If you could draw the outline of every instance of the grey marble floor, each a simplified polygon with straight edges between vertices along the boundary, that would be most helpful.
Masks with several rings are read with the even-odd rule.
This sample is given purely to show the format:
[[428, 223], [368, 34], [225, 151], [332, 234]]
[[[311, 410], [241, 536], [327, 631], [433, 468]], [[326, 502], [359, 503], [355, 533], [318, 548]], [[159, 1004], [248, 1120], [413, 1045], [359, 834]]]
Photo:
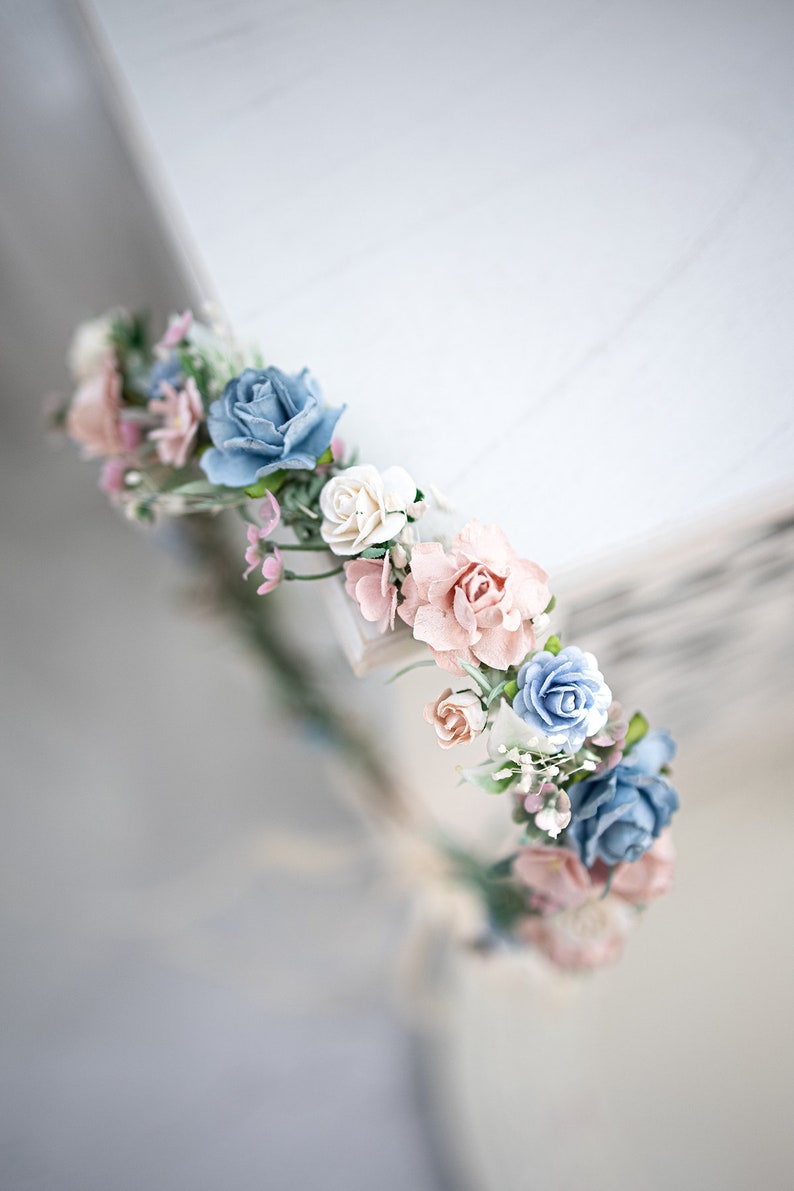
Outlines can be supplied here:
[[[72, 324], [112, 303], [147, 304], [159, 313], [182, 304], [186, 292], [112, 126], [73, 6], [27, 0], [4, 5], [0, 19], [0, 403], [0, 516], [2, 520], [2, 783], [0, 849], [2, 977], [0, 1063], [0, 1185], [8, 1191], [140, 1191], [324, 1187], [341, 1191], [437, 1186], [417, 1099], [410, 1036], [389, 995], [392, 966], [400, 946], [403, 909], [385, 890], [363, 828], [329, 788], [325, 754], [268, 705], [261, 677], [223, 626], [189, 612], [180, 561], [112, 514], [96, 486], [96, 468], [47, 443], [38, 420], [41, 397], [66, 383], [63, 355]], [[307, 866], [308, 834], [320, 851]]]

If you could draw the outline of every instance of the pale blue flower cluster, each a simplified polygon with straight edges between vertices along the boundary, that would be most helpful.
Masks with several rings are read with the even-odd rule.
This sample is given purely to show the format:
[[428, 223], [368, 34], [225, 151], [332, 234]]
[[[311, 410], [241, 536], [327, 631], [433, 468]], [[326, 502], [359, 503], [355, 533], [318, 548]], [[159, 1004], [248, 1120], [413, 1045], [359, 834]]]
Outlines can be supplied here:
[[241, 488], [253, 485], [261, 478], [283, 469], [314, 469], [318, 459], [329, 446], [336, 423], [344, 408], [329, 409], [324, 406], [319, 385], [306, 370], [292, 377], [271, 366], [260, 370], [249, 368], [228, 382], [221, 397], [210, 406], [207, 425], [214, 445], [201, 456], [200, 464], [210, 481], [224, 486]]

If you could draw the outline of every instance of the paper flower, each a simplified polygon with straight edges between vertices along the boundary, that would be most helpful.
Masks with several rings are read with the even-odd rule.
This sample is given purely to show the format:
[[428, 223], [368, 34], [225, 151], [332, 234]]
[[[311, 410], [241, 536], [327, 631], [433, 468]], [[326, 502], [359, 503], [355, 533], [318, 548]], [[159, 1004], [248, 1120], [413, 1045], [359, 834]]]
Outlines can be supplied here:
[[193, 376], [187, 378], [183, 389], [178, 390], [166, 380], [160, 382], [161, 399], [151, 399], [148, 408], [151, 413], [164, 418], [164, 425], [150, 432], [149, 436], [156, 444], [157, 455], [161, 462], [179, 468], [184, 466], [191, 451], [203, 413], [203, 403]]
[[596, 884], [590, 872], [581, 862], [576, 852], [568, 848], [533, 845], [520, 850], [512, 865], [513, 875], [532, 890], [530, 905], [544, 914], [580, 905], [604, 889], [604, 881]]
[[597, 896], [554, 915], [523, 918], [517, 933], [524, 941], [533, 943], [554, 963], [561, 968], [575, 970], [596, 968], [619, 959], [637, 914], [624, 900], [610, 895], [604, 898]]
[[119, 425], [122, 386], [121, 377], [110, 358], [106, 358], [97, 374], [80, 385], [73, 397], [66, 418], [67, 434], [81, 446], [86, 457], [99, 457], [121, 454], [124, 450]]
[[481, 663], [503, 670], [521, 662], [535, 643], [532, 619], [544, 611], [550, 599], [546, 572], [533, 562], [519, 558], [498, 526], [483, 526], [471, 520], [453, 541], [449, 553], [437, 542], [420, 543], [413, 547], [410, 572], [403, 585], [404, 602], [397, 612], [412, 628], [415, 638], [428, 644], [438, 664], [454, 673], [462, 673], [457, 657], [473, 665]]
[[446, 749], [458, 744], [467, 743], [474, 739], [485, 727], [487, 716], [478, 695], [471, 691], [454, 692], [448, 687], [435, 701], [428, 702], [423, 713], [425, 721], [434, 727], [439, 745]]
[[156, 346], [160, 350], [173, 348], [179, 345], [186, 337], [192, 325], [193, 319], [192, 312], [188, 309], [182, 315], [176, 316], [171, 320], [166, 331]]
[[556, 655], [544, 650], [537, 653], [530, 662], [521, 667], [517, 676], [518, 691], [513, 700], [513, 709], [522, 720], [552, 743], [574, 752], [582, 746], [586, 737], [595, 733], [606, 724], [612, 696], [592, 654], [583, 652], [575, 646], [568, 646]]
[[622, 865], [617, 868], [611, 886], [612, 892], [635, 905], [642, 905], [667, 894], [672, 884], [675, 868], [675, 851], [670, 830], [665, 829], [649, 850], [634, 863]]
[[314, 469], [319, 458], [329, 446], [335, 425], [344, 408], [327, 409], [323, 406], [319, 386], [306, 370], [292, 377], [272, 367], [262, 370], [248, 368], [227, 384], [221, 397], [210, 406], [208, 427], [214, 446], [202, 455], [200, 465], [211, 482], [230, 487], [249, 487], [259, 479], [282, 469]]
[[570, 791], [573, 818], [568, 829], [568, 837], [576, 847], [584, 864], [590, 868], [598, 858], [610, 866], [625, 862], [633, 863], [649, 850], [679, 805], [678, 794], [659, 770], [673, 758], [675, 747], [666, 732], [650, 732], [611, 770], [572, 785]]
[[346, 579], [345, 588], [347, 593], [356, 603], [365, 620], [378, 625], [380, 632], [385, 632], [387, 628], [393, 629], [397, 604], [397, 586], [389, 581], [391, 565], [388, 552], [382, 560], [368, 559], [357, 559], [348, 561], [344, 565]]
[[373, 465], [350, 467], [330, 479], [320, 493], [320, 506], [323, 516], [320, 535], [336, 555], [358, 554], [369, 547], [381, 545], [395, 538], [407, 524], [409, 506], [415, 501], [417, 489], [415, 483], [403, 468], [393, 467], [387, 469], [381, 474]]

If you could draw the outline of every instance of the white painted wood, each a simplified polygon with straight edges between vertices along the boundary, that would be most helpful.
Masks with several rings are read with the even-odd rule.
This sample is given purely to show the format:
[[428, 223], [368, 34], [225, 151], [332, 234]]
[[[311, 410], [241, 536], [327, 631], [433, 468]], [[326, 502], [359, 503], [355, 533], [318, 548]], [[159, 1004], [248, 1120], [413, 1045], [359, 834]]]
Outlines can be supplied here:
[[157, 195], [178, 239], [241, 333], [262, 343], [271, 359], [289, 368], [309, 363], [333, 402], [348, 401], [343, 432], [379, 465], [401, 462], [422, 482], [434, 481], [459, 503], [463, 514], [501, 522], [516, 545], [554, 571], [683, 525], [696, 516], [750, 502], [791, 479], [794, 456], [790, 390], [794, 349], [794, 172], [792, 168], [794, 6], [758, 0], [588, 3], [349, 2], [309, 6], [246, 0], [193, 4], [183, 0], [92, 0], [86, 4]]

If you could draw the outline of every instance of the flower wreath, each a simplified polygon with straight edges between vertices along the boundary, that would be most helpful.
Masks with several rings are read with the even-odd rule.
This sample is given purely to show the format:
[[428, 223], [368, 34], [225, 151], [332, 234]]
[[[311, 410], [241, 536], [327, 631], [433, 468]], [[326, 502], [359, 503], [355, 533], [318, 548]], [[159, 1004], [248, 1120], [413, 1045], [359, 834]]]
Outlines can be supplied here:
[[[476, 887], [484, 903], [488, 939], [534, 944], [560, 967], [595, 967], [618, 956], [638, 908], [668, 891], [675, 861], [668, 826], [679, 801], [668, 774], [675, 747], [668, 733], [650, 730], [642, 714], [626, 715], [606, 684], [595, 657], [551, 632], [552, 597], [543, 568], [516, 553], [499, 527], [470, 521], [449, 541], [431, 528], [439, 497], [421, 491], [406, 470], [396, 465], [383, 471], [349, 456], [334, 430], [345, 407], [329, 408], [308, 370], [292, 376], [240, 352], [227, 336], [194, 321], [189, 311], [174, 319], [152, 348], [143, 318], [118, 310], [77, 329], [69, 358], [77, 389], [57, 418], [88, 457], [103, 458], [101, 488], [135, 520], [237, 508], [247, 522], [244, 579], [257, 575], [259, 596], [288, 581], [344, 575], [344, 589], [363, 619], [385, 636], [404, 625], [453, 679], [423, 713], [443, 750], [487, 734], [488, 761], [462, 772], [465, 780], [507, 801], [515, 826], [515, 847], [489, 867], [459, 855], [457, 873]], [[300, 574], [286, 564], [294, 552], [330, 556], [330, 564]]]

